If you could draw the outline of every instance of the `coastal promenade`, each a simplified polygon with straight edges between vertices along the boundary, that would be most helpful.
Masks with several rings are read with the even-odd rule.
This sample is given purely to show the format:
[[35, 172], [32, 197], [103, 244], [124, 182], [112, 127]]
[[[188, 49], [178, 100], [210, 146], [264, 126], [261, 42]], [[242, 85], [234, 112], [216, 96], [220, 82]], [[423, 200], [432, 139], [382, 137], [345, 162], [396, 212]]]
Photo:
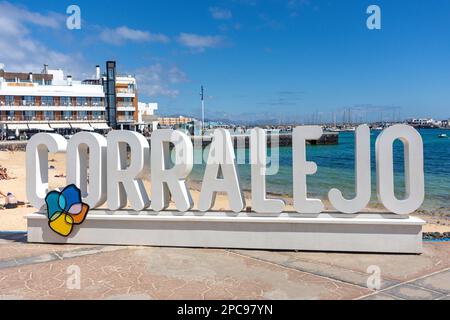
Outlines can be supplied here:
[[[270, 251], [230, 250], [145, 247], [50, 245], [26, 243], [26, 233], [14, 232], [0, 232], [0, 299], [239, 299], [438, 299], [450, 299], [450, 242], [425, 242], [423, 255], [397, 255]], [[367, 271], [378, 269], [381, 281], [379, 290], [369, 289], [367, 284], [374, 283], [374, 275]], [[79, 286], [73, 286], [75, 275], [79, 280]]]

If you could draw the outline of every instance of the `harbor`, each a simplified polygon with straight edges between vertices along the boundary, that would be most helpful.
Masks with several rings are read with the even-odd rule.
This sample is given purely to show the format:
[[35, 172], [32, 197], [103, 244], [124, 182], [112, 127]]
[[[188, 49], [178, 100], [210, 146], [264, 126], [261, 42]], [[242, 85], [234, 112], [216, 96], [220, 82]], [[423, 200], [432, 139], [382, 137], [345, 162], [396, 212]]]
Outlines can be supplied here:
[[[273, 142], [279, 147], [292, 147], [292, 133], [269, 133], [267, 139], [267, 145], [271, 147]], [[306, 144], [313, 145], [335, 145], [339, 143], [339, 134], [335, 132], [325, 132], [320, 139], [312, 140], [308, 140]], [[249, 148], [250, 140], [250, 135], [246, 134], [232, 134], [231, 136], [233, 143], [234, 148]], [[192, 141], [195, 147], [199, 147], [200, 145], [204, 148], [208, 146], [212, 141], [212, 136], [191, 136]]]

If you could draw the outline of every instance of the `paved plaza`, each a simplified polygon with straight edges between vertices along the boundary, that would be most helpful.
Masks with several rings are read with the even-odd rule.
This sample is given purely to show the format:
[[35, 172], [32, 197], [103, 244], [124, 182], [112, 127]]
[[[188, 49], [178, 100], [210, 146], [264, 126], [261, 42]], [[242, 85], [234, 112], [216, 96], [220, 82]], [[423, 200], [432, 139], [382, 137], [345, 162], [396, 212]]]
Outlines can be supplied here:
[[[424, 255], [402, 255], [267, 251], [175, 248], [28, 244], [26, 240], [26, 233], [0, 233], [0, 299], [251, 299], [450, 299], [450, 242], [424, 243]], [[381, 278], [379, 290], [367, 288], [373, 283], [378, 271]]]

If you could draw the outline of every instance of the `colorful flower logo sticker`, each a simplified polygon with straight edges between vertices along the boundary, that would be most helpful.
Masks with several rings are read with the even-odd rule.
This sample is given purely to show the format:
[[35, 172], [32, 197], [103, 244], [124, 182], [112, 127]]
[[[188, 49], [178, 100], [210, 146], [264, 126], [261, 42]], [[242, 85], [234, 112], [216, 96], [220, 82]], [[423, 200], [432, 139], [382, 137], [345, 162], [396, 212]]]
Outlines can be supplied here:
[[86, 218], [89, 211], [89, 206], [82, 202], [80, 190], [73, 184], [66, 187], [62, 192], [54, 191], [48, 193], [45, 199], [47, 206], [47, 212], [49, 220], [49, 226], [53, 231], [62, 236], [67, 237], [71, 234], [74, 225], [79, 225], [83, 223]]

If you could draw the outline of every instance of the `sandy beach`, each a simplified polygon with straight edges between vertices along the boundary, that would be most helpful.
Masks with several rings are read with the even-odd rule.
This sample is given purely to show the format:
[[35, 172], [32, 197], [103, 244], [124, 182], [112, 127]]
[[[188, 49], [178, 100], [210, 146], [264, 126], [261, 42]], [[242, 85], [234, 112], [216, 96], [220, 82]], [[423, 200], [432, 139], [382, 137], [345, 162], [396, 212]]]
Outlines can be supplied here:
[[[26, 231], [26, 216], [36, 211], [35, 209], [27, 205], [26, 193], [25, 189], [26, 185], [25, 177], [26, 173], [25, 164], [25, 152], [21, 151], [9, 152], [11, 151], [0, 151], [0, 165], [7, 169], [8, 175], [13, 178], [6, 180], [2, 180], [0, 184], [0, 190], [4, 193], [12, 192], [18, 200], [26, 203], [25, 205], [15, 209], [10, 209], [0, 210], [0, 231]], [[55, 168], [49, 170], [49, 183], [51, 189], [65, 186], [66, 182], [64, 177], [55, 177], [58, 176], [65, 176], [66, 169], [65, 158], [65, 154], [49, 154], [49, 165]], [[438, 233], [450, 232], [450, 218], [433, 215], [413, 214], [427, 221], [424, 232], [440, 232]], [[213, 210], [228, 210], [228, 201], [226, 196], [219, 194]], [[194, 203], [198, 203], [200, 185], [196, 182], [189, 182], [190, 187]], [[285, 199], [288, 204], [286, 210], [292, 211], [292, 199]], [[251, 206], [251, 202], [248, 192], [245, 193], [247, 206]], [[150, 191], [150, 185], [149, 181], [145, 181], [146, 189]], [[331, 210], [329, 204], [325, 202], [327, 210]], [[0, 203], [3, 203], [4, 199], [0, 199]]]

